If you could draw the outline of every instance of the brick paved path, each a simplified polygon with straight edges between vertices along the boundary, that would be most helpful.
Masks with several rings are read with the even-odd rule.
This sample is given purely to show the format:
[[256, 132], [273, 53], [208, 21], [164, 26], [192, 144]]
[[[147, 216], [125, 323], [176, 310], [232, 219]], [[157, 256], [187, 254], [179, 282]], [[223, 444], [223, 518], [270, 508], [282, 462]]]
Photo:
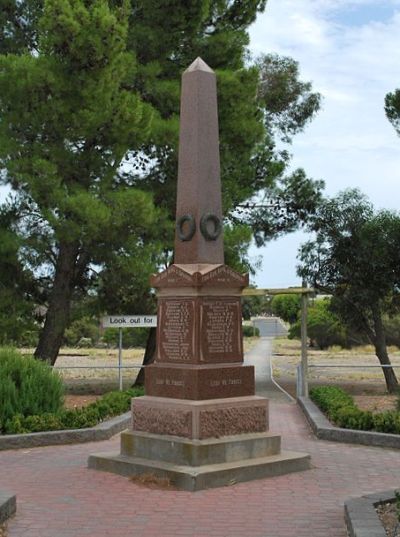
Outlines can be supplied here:
[[343, 501], [348, 498], [400, 486], [400, 455], [399, 451], [331, 443], [315, 440], [296, 405], [271, 403], [271, 430], [283, 433], [284, 447], [308, 452], [312, 455], [313, 469], [305, 472], [194, 493], [175, 491], [149, 490], [122, 477], [86, 469], [87, 456], [94, 451], [118, 450], [118, 438], [101, 443], [0, 452], [0, 476], [1, 486], [18, 494], [18, 515], [9, 522], [9, 537], [199, 537], [346, 537], [343, 519]]
[[309, 452], [312, 457], [313, 468], [309, 471], [222, 488], [193, 493], [177, 491], [150, 490], [119, 476], [86, 469], [86, 463], [89, 453], [104, 451], [119, 451], [119, 437], [100, 443], [0, 452], [0, 486], [17, 494], [18, 509], [16, 517], [9, 522], [9, 537], [294, 537], [346, 537], [343, 515], [343, 502], [349, 498], [400, 487], [400, 451], [316, 441], [296, 404], [282, 403], [286, 399], [271, 385], [266, 364], [262, 359], [270, 356], [270, 343], [265, 338], [246, 356], [246, 363], [252, 363], [256, 366], [257, 387], [274, 399], [271, 403], [271, 431], [283, 434], [283, 448]]

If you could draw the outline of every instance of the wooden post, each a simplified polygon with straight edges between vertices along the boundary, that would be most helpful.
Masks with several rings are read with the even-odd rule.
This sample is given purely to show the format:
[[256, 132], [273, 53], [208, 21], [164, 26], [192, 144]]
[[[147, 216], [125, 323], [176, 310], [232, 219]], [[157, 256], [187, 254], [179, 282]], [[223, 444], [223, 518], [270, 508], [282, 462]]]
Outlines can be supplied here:
[[[308, 293], [303, 292], [301, 296], [301, 374], [301, 378], [302, 382], [301, 387], [301, 395], [308, 398], [308, 365], [307, 342], [307, 321], [308, 299]], [[307, 289], [307, 283], [303, 280], [303, 289]]]

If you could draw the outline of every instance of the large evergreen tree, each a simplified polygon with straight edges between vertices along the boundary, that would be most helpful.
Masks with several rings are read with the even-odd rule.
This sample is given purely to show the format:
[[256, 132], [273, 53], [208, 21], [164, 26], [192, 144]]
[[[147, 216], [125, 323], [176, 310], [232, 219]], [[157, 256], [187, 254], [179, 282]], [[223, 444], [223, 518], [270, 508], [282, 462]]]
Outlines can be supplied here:
[[68, 322], [70, 304], [74, 289], [82, 285], [91, 263], [101, 262], [109, 248], [124, 248], [127, 241], [137, 240], [138, 233], [150, 224], [153, 216], [152, 203], [149, 195], [119, 183], [117, 171], [128, 149], [140, 146], [148, 135], [153, 112], [150, 105], [142, 102], [138, 94], [124, 88], [137, 74], [134, 57], [126, 51], [127, 33], [127, 4], [111, 9], [105, 0], [86, 2], [82, 0], [47, 0], [39, 27], [36, 53], [11, 54], [0, 56], [0, 160], [5, 179], [16, 191], [15, 205], [21, 217], [22, 233], [27, 240], [27, 249], [35, 250], [38, 271], [50, 267], [52, 275], [46, 320], [35, 355], [54, 363]]
[[[13, 53], [0, 59], [0, 142], [4, 142], [0, 155], [3, 179], [16, 190], [15, 207], [21, 218], [21, 235], [27, 245], [24, 252], [36, 266], [35, 273], [47, 291], [48, 314], [36, 355], [54, 362], [68, 318], [69, 303], [94, 284], [102, 308], [132, 314], [137, 306], [151, 308], [145, 285], [148, 272], [171, 259], [176, 188], [180, 85], [181, 72], [199, 55], [216, 71], [218, 79], [221, 159], [227, 259], [232, 265], [246, 264], [246, 248], [253, 233], [259, 245], [270, 238], [297, 228], [314, 211], [320, 197], [321, 183], [310, 180], [301, 169], [288, 174], [289, 152], [275, 149], [277, 137], [288, 142], [317, 112], [320, 99], [308, 83], [300, 82], [297, 62], [270, 54], [252, 63], [248, 51], [248, 27], [265, 7], [266, 0], [171, 1], [71, 0], [7, 0], [7, 10], [0, 16], [3, 52]], [[158, 210], [156, 231], [150, 222], [154, 220], [151, 198]]]

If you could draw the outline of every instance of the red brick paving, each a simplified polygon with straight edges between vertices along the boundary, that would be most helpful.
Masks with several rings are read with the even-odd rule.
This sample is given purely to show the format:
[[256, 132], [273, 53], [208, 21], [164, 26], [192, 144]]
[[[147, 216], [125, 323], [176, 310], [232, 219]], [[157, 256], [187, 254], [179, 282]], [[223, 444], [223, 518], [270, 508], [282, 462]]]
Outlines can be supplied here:
[[304, 472], [193, 493], [179, 491], [147, 489], [120, 476], [86, 469], [87, 456], [93, 452], [118, 450], [119, 438], [100, 443], [0, 452], [0, 477], [1, 487], [17, 493], [17, 516], [9, 521], [9, 537], [280, 537], [347, 537], [342, 514], [345, 499], [400, 486], [400, 453], [395, 450], [340, 444], [315, 440], [297, 405], [271, 403], [271, 430], [282, 433], [284, 448], [308, 452], [312, 457], [313, 469]]

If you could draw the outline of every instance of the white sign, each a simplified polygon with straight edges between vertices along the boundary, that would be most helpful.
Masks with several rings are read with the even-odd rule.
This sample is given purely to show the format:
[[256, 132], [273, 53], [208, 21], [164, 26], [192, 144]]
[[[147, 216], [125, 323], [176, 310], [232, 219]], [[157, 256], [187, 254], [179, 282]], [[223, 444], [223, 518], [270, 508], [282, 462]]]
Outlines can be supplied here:
[[157, 327], [157, 316], [148, 315], [144, 315], [124, 316], [123, 315], [115, 316], [110, 315], [102, 318], [102, 326], [105, 328], [124, 328], [147, 327]]

